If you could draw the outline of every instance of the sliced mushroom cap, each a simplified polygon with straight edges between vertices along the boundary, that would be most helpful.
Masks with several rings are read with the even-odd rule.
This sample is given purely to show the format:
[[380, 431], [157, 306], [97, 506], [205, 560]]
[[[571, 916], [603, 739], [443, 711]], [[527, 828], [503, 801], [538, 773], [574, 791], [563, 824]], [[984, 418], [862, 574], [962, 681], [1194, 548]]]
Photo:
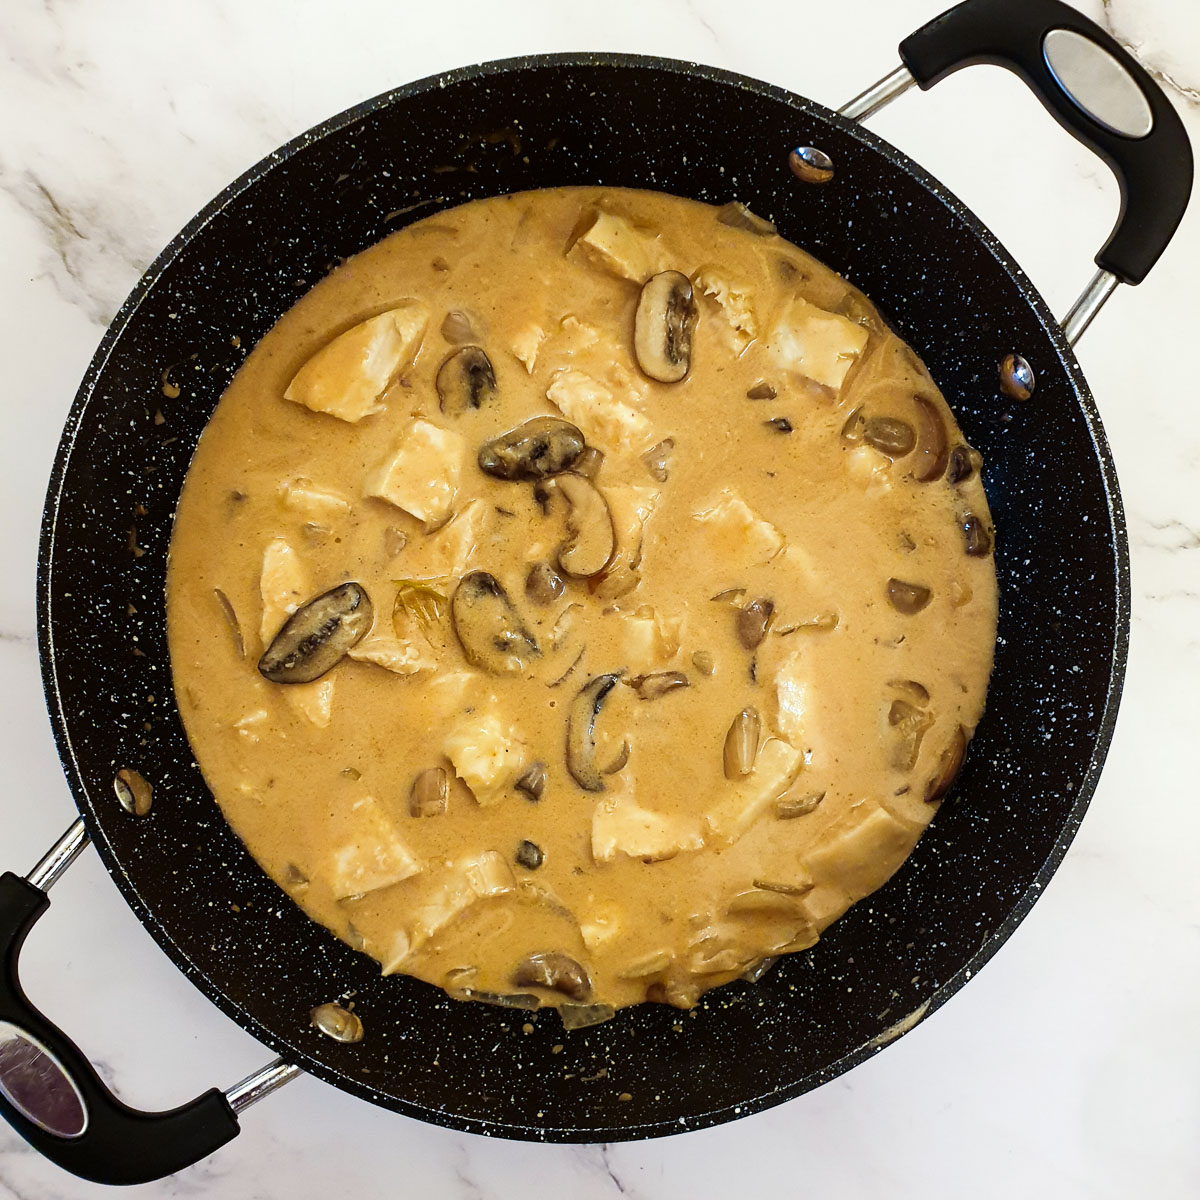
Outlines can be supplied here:
[[260, 659], [258, 665], [259, 672], [272, 683], [290, 684], [312, 682], [337, 665], [349, 650], [365, 636], [373, 623], [373, 607], [366, 591], [359, 583], [349, 582], [319, 595], [298, 609], [284, 624]]
[[679, 382], [690, 370], [693, 333], [698, 313], [691, 283], [687, 276], [677, 271], [666, 271], [653, 276], [642, 286], [635, 317], [634, 349], [639, 366], [649, 378], [666, 383]]
[[565, 1029], [571, 1031], [591, 1027], [605, 1022], [615, 1017], [615, 1008], [610, 1004], [585, 1004], [565, 1003], [559, 1006], [559, 1014]]
[[515, 788], [533, 802], [540, 801], [544, 793], [547, 777], [546, 765], [541, 762], [535, 762], [528, 767], [516, 781]]
[[559, 496], [566, 502], [566, 525], [567, 539], [559, 549], [557, 559], [559, 568], [568, 575], [577, 578], [589, 578], [601, 573], [612, 559], [616, 546], [614, 524], [608, 504], [600, 490], [589, 480], [573, 472], [564, 472], [540, 482], [535, 494], [544, 507], [552, 511]]
[[579, 459], [585, 448], [584, 436], [577, 427], [559, 417], [541, 416], [533, 418], [485, 443], [478, 453], [478, 464], [483, 473], [505, 480], [539, 480], [567, 469]]
[[946, 478], [949, 483], [954, 485], [969, 479], [979, 468], [981, 464], [981, 456], [973, 448], [961, 443], [950, 452], [946, 474]]
[[603, 774], [596, 761], [595, 723], [605, 701], [618, 682], [619, 674], [611, 673], [594, 677], [585, 683], [571, 703], [568, 716], [567, 735], [567, 765], [571, 775], [580, 786], [588, 791], [599, 792], [604, 790]]
[[[862, 439], [879, 451], [892, 459], [902, 457], [910, 453], [916, 444], [916, 435], [911, 425], [901, 419], [885, 416], [876, 416], [866, 419], [862, 429]], [[847, 436], [844, 427], [842, 436]]]
[[915, 766], [925, 734], [933, 723], [933, 716], [927, 710], [901, 698], [891, 700], [888, 712], [888, 723], [895, 731], [895, 740], [892, 748], [891, 765], [902, 771], [909, 771]]
[[312, 1025], [322, 1033], [339, 1042], [352, 1043], [362, 1040], [364, 1033], [362, 1022], [356, 1014], [335, 1003], [326, 1003], [311, 1009], [310, 1016]]
[[539, 868], [544, 860], [544, 852], [537, 844], [524, 838], [518, 845], [514, 858], [517, 864], [527, 869], [532, 870]]
[[717, 220], [722, 224], [749, 232], [758, 236], [773, 236], [778, 232], [774, 223], [753, 213], [745, 204], [734, 200], [717, 209]]
[[447, 808], [449, 789], [448, 777], [445, 768], [435, 767], [424, 770], [416, 776], [410, 790], [409, 805], [410, 816], [425, 817], [445, 814]]
[[746, 650], [754, 651], [762, 642], [766, 636], [774, 615], [774, 604], [770, 599], [758, 598], [738, 610], [736, 617], [736, 631], [739, 642]]
[[604, 454], [601, 450], [590, 446], [585, 448], [583, 452], [572, 466], [572, 470], [590, 480], [595, 481], [598, 476], [604, 461]]
[[535, 986], [557, 991], [574, 1001], [582, 1003], [591, 999], [592, 984], [587, 970], [575, 960], [560, 952], [532, 953], [517, 966], [512, 977], [513, 986], [524, 987]]
[[746, 393], [747, 398], [753, 400], [768, 400], [775, 399], [777, 395], [776, 387], [765, 381], [761, 380], [751, 386]]
[[458, 345], [471, 342], [478, 338], [479, 334], [476, 327], [476, 319], [469, 313], [461, 309], [452, 309], [447, 312], [441, 326], [441, 332], [444, 339], [449, 343]]
[[924, 795], [925, 801], [932, 804], [941, 801], [949, 790], [964, 762], [968, 740], [967, 733], [960, 725], [939, 760], [938, 767], [926, 787]]
[[467, 658], [474, 665], [493, 674], [512, 674], [520, 671], [541, 654], [537, 641], [521, 619], [502, 585], [489, 572], [478, 571], [465, 575], [456, 590], [451, 605], [453, 626]]
[[629, 680], [629, 684], [642, 700], [655, 700], [676, 689], [689, 687], [689, 681], [687, 675], [678, 671], [665, 671], [635, 677]]
[[891, 577], [887, 583], [887, 596], [890, 604], [897, 611], [906, 615], [912, 615], [927, 607], [932, 595], [931, 590], [923, 585], [907, 582]]
[[945, 474], [949, 456], [946, 426], [936, 405], [928, 398], [918, 394], [914, 398], [917, 411], [917, 459], [912, 474], [913, 478], [921, 482], [931, 482], [940, 478]]
[[992, 550], [992, 537], [984, 524], [979, 517], [973, 514], [967, 514], [961, 520], [961, 527], [963, 532], [966, 552], [970, 557], [984, 557]]
[[479, 409], [493, 400], [497, 393], [497, 382], [492, 364], [484, 349], [475, 345], [467, 345], [450, 354], [439, 369], [435, 384], [442, 413], [456, 415]]
[[738, 713], [729, 727], [723, 749], [724, 772], [727, 779], [736, 781], [750, 774], [754, 767], [758, 752], [761, 729], [761, 719], [756, 709], [748, 707]]
[[675, 443], [673, 438], [666, 438], [651, 448], [642, 455], [642, 460], [652, 478], [658, 482], [666, 482], [669, 475], [670, 460], [674, 450]]
[[825, 791], [819, 792], [808, 792], [796, 795], [790, 794], [786, 795], [775, 802], [775, 814], [778, 819], [793, 819], [810, 813], [816, 809], [825, 798]]
[[565, 583], [553, 566], [545, 562], [536, 562], [531, 564], [527, 573], [525, 587], [527, 596], [536, 603], [542, 606], [548, 606], [561, 597], [565, 590]]

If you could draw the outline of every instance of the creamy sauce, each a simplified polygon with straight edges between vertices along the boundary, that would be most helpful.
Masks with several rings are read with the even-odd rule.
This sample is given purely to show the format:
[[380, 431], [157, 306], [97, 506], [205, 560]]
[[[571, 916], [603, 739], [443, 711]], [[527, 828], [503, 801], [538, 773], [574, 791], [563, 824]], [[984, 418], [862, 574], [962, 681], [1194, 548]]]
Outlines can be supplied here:
[[[979, 464], [922, 364], [846, 281], [770, 231], [737, 227], [738, 215], [660, 193], [565, 188], [479, 201], [417, 223], [347, 261], [285, 314], [236, 375], [200, 440], [179, 504], [168, 575], [168, 626], [175, 688], [190, 742], [220, 808], [259, 863], [314, 918], [383, 964], [466, 996], [523, 993], [544, 1004], [626, 1005], [649, 998], [683, 1005], [773, 956], [813, 945], [822, 929], [897, 870], [931, 818], [982, 712], [995, 639], [996, 583]], [[257, 665], [287, 619], [313, 598], [351, 580], [369, 597], [374, 624], [314, 682], [271, 683]], [[493, 478], [476, 463], [481, 445], [536, 415], [567, 419], [587, 441], [572, 484], [538, 500], [534, 483]], [[640, 370], [633, 337], [642, 284], [667, 269], [690, 278], [696, 315], [686, 378], [658, 383]], [[482, 570], [505, 590], [524, 640], [512, 654], [464, 654], [466, 577]], [[614, 552], [598, 574], [527, 592], [530, 565], [569, 561], [570, 525], [608, 519]], [[442, 375], [438, 371], [462, 343], [483, 348], [494, 374]]]

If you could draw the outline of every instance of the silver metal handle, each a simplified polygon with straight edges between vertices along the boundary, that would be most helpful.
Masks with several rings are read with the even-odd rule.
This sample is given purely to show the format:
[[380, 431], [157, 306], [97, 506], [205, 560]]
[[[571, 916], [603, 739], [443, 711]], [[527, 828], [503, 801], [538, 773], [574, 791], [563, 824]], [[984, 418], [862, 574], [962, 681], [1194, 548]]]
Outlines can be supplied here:
[[[1121, 281], [1114, 274], [1102, 269], [1097, 272], [1060, 322], [1068, 344], [1074, 346]], [[917, 81], [905, 65], [901, 65], [837, 110], [839, 114], [855, 122], [860, 122], [879, 111], [915, 85]]]

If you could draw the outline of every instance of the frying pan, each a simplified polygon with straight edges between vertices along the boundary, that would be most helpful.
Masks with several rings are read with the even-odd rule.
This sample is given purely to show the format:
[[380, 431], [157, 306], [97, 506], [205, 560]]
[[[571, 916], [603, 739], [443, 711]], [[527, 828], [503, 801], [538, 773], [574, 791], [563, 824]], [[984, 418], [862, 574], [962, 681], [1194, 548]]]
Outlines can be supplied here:
[[[0, 876], [0, 1112], [39, 1151], [85, 1179], [132, 1184], [180, 1170], [238, 1134], [238, 1112], [303, 1070], [384, 1107], [457, 1129], [539, 1141], [606, 1141], [657, 1136], [727, 1121], [799, 1095], [859, 1063], [940, 1005], [980, 968], [1023, 918], [1063, 856], [1090, 800], [1113, 730], [1126, 659], [1129, 619], [1128, 552], [1117, 481], [1098, 415], [1070, 346], [1118, 282], [1139, 283], [1165, 247], [1187, 206], [1193, 160], [1182, 126], [1163, 94], [1113, 39], [1058, 0], [966, 0], [901, 43], [903, 66], [838, 113], [770, 85], [697, 65], [642, 57], [556, 55], [484, 64], [405, 86], [329, 120], [256, 165], [196, 217], [150, 267], [109, 328], [75, 399], [56, 457], [44, 512], [38, 582], [40, 652], [51, 725], [81, 818], [28, 877]], [[417, 218], [472, 198], [573, 183], [652, 188], [718, 203], [737, 197], [864, 290], [926, 361], [983, 460], [997, 536], [999, 635], [987, 710], [958, 783], [908, 862], [879, 893], [851, 909], [810, 952], [788, 957], [760, 981], [711, 992], [693, 1013], [642, 1004], [597, 1027], [565, 1035], [552, 1013], [520, 1028], [528, 1015], [459, 1002], [412, 978], [379, 976], [377, 965], [305, 917], [260, 869], [222, 819], [194, 761], [173, 700], [165, 634], [164, 577], [174, 508], [197, 437], [244, 356], [299, 295], [339, 261]], [[53, 884], [88, 841], [161, 948], [211, 1000], [280, 1057], [244, 1082], [166, 1113], [139, 1113], [113, 1097], [77, 1048], [22, 993], [18, 953]], [[1062, 326], [996, 238], [945, 188], [857, 122], [913, 83], [923, 88], [975, 61], [1017, 71], [1059, 122], [1111, 164], [1121, 184], [1122, 213], [1084, 293]], [[359, 1043], [336, 1042], [311, 1025], [312, 1007], [351, 994], [366, 1035]], [[149, 812], [129, 812], [115, 793], [114, 776], [130, 768], [154, 785]], [[1014, 354], [1034, 397], [1023, 405], [1003, 393], [997, 366]]]

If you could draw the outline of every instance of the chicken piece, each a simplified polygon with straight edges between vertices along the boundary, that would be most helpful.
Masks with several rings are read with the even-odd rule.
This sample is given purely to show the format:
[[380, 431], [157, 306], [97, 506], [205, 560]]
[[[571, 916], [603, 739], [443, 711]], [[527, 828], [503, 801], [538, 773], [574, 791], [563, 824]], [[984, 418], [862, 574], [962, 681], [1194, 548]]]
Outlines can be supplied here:
[[900, 821], [873, 800], [862, 800], [857, 803], [825, 833], [818, 847], [807, 854], [805, 864], [818, 885], [839, 890], [851, 900], [867, 895], [879, 888], [898, 868], [911, 852], [921, 830]]
[[284, 399], [353, 424], [383, 409], [379, 399], [398, 372], [415, 358], [428, 320], [428, 309], [422, 304], [412, 301], [367, 320], [339, 335], [308, 359], [294, 377], [284, 393]]
[[591, 841], [592, 857], [599, 863], [611, 862], [620, 854], [644, 860], [660, 861], [674, 857], [681, 852], [699, 850], [705, 844], [700, 818], [680, 815], [671, 816], [642, 808], [628, 794], [610, 793], [600, 798], [593, 811]]
[[262, 614], [260, 631], [263, 647], [268, 646], [285, 622], [309, 597], [308, 575], [295, 550], [285, 538], [275, 537], [265, 547], [260, 578], [260, 592], [262, 603]]
[[478, 707], [472, 712], [463, 714], [444, 741], [444, 752], [450, 760], [458, 777], [468, 786], [478, 803], [485, 807], [496, 803], [509, 791], [526, 764], [525, 748], [511, 727], [506, 725], [491, 708]]
[[588, 950], [594, 952], [609, 942], [620, 933], [623, 923], [621, 910], [613, 903], [601, 903], [596, 905], [580, 917], [579, 924], [581, 935]]
[[680, 650], [683, 622], [683, 617], [663, 617], [650, 606], [643, 606], [634, 612], [616, 614], [616, 619], [621, 622], [619, 640], [621, 662], [626, 666], [632, 675], [646, 674], [667, 666], [676, 656]]
[[426, 524], [427, 528], [436, 528], [450, 516], [460, 483], [466, 455], [466, 444], [462, 435], [417, 418], [411, 425], [396, 451], [379, 468], [367, 483], [367, 495], [380, 498], [409, 513]]
[[327, 880], [334, 898], [340, 900], [369, 893], [390, 886], [418, 873], [422, 867], [411, 854], [379, 803], [374, 797], [367, 795], [354, 802], [338, 822], [349, 836], [330, 856]]
[[774, 525], [762, 518], [731, 489], [723, 489], [711, 506], [694, 514], [694, 520], [700, 523], [712, 557], [726, 571], [761, 565], [771, 561], [784, 547], [785, 537]]
[[743, 780], [731, 786], [730, 791], [705, 814], [705, 825], [711, 842], [730, 845], [742, 837], [773, 803], [789, 789], [803, 767], [804, 755], [780, 738], [770, 738], [761, 748], [753, 771]]
[[556, 373], [547, 391], [547, 398], [574, 424], [583, 432], [588, 444], [612, 454], [640, 452], [657, 440], [650, 421], [634, 407], [616, 398], [608, 387], [581, 371], [566, 369]]
[[317, 728], [322, 729], [327, 728], [331, 722], [335, 680], [329, 676], [306, 684], [297, 684], [281, 689], [280, 693], [296, 715], [308, 721]]
[[429, 879], [425, 896], [414, 904], [409, 929], [398, 933], [386, 955], [381, 957], [382, 973], [386, 975], [401, 970], [405, 961], [465, 910], [478, 901], [507, 894], [515, 890], [515, 877], [505, 857], [498, 852], [490, 850], [448, 863]]
[[494, 531], [496, 520], [494, 506], [476, 498], [463, 507], [445, 526], [417, 542], [409, 545], [404, 561], [405, 574], [415, 578], [437, 580], [461, 576], [469, 570], [478, 546]]
[[768, 337], [768, 352], [781, 365], [835, 391], [839, 390], [849, 370], [866, 345], [870, 334], [865, 327], [843, 316], [826, 311], [797, 296], [793, 298]]
[[720, 309], [729, 327], [729, 335], [734, 350], [739, 355], [758, 337], [758, 324], [752, 307], [748, 290], [732, 283], [712, 268], [704, 268], [695, 276], [694, 285], [696, 290], [713, 298]]
[[579, 236], [569, 253], [617, 276], [641, 285], [652, 275], [667, 268], [666, 255], [658, 234], [642, 232], [621, 217], [599, 210], [589, 227]]
[[428, 645], [423, 645], [383, 634], [369, 637], [347, 651], [349, 657], [358, 661], [376, 665], [399, 675], [408, 676], [423, 670], [434, 670], [438, 664]]
[[285, 508], [295, 512], [311, 522], [327, 521], [349, 512], [350, 504], [345, 497], [333, 490], [320, 487], [307, 478], [299, 477], [285, 481], [280, 488], [280, 497]]
[[540, 348], [546, 337], [545, 329], [535, 323], [530, 323], [517, 332], [512, 343], [512, 352], [525, 368], [528, 374], [532, 374], [535, 368]]

